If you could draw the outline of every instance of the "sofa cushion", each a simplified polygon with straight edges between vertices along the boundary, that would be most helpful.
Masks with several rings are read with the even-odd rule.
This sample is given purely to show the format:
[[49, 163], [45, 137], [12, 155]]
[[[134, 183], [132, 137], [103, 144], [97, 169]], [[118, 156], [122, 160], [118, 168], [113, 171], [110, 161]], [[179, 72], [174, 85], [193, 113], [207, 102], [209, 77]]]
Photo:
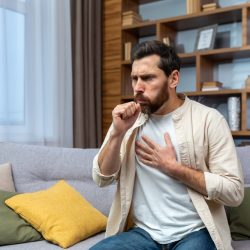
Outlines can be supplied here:
[[41, 232], [44, 238], [64, 248], [68, 247], [97, 233], [104, 230], [106, 226], [107, 218], [96, 209], [89, 203], [74, 189], [63, 180], [46, 190], [36, 192], [17, 195], [5, 201], [5, 203], [17, 212], [22, 217], [34, 226], [37, 230]]
[[42, 238], [41, 234], [37, 232], [34, 228], [19, 216], [11, 209], [5, 205], [5, 200], [16, 195], [16, 193], [4, 191], [0, 191], [0, 245], [14, 244], [19, 243], [23, 243], [25, 242], [41, 240]]
[[13, 180], [12, 175], [11, 164], [9, 163], [5, 163], [0, 165], [0, 190], [3, 190], [11, 192], [15, 192], [15, 189]]
[[250, 241], [249, 240], [245, 240], [243, 241], [233, 241], [232, 244], [234, 250], [249, 250]]
[[249, 215], [250, 207], [250, 187], [246, 187], [245, 189], [245, 193], [243, 201], [240, 206], [236, 207], [232, 207], [228, 208], [228, 217], [230, 229], [233, 241], [234, 240], [245, 240], [250, 239], [250, 219]]
[[[21, 244], [17, 244], [11, 245], [1, 246], [0, 250], [62, 250], [62, 248], [60, 246], [56, 245], [53, 244], [48, 241], [44, 240], [41, 241], [31, 242]], [[86, 250], [88, 249], [100, 241], [104, 239], [104, 237], [105, 233], [103, 232], [96, 235], [78, 243], [67, 249], [70, 250]]]

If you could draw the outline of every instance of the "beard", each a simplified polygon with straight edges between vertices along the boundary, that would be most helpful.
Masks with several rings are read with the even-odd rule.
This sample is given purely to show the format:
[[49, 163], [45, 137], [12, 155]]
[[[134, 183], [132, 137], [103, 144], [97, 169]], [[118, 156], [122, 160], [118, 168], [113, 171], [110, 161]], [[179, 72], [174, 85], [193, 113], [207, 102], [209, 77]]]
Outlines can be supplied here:
[[158, 93], [156, 97], [152, 100], [151, 100], [145, 96], [141, 93], [136, 94], [134, 98], [134, 99], [137, 104], [138, 100], [143, 101], [143, 103], [140, 103], [141, 108], [141, 112], [145, 114], [149, 115], [156, 112], [167, 100], [168, 102], [169, 96], [168, 88], [167, 82]]

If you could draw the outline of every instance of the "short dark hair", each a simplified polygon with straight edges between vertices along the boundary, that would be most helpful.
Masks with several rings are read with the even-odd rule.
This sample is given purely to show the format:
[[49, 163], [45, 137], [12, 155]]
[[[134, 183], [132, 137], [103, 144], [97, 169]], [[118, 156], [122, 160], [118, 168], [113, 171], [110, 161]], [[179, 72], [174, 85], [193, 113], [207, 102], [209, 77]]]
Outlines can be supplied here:
[[146, 41], [138, 44], [133, 48], [132, 53], [132, 63], [135, 60], [141, 59], [147, 56], [153, 55], [157, 55], [160, 56], [160, 62], [158, 66], [159, 68], [165, 72], [166, 76], [168, 76], [173, 72], [171, 71], [176, 70], [180, 71], [180, 60], [173, 47], [167, 45], [162, 42], [155, 40], [151, 40], [153, 41]]

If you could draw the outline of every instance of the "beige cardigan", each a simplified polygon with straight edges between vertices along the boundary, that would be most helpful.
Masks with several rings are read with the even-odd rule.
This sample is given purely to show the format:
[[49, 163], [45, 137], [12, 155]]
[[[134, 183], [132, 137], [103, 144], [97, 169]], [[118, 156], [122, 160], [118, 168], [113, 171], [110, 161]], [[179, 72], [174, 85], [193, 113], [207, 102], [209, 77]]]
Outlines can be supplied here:
[[[181, 94], [181, 98], [185, 99], [184, 104], [173, 112], [173, 119], [176, 132], [176, 136], [182, 164], [191, 167], [204, 171], [208, 197], [205, 197], [199, 193], [193, 190], [188, 188], [188, 192], [193, 203], [198, 213], [208, 230], [218, 250], [228, 250], [233, 249], [231, 245], [231, 238], [224, 207], [223, 205], [232, 206], [238, 206], [242, 201], [244, 194], [243, 179], [241, 167], [237, 157], [233, 139], [227, 123], [221, 114], [214, 109], [205, 106], [191, 100]], [[111, 176], [105, 176], [101, 174], [98, 164], [98, 154], [95, 158], [93, 164], [93, 180], [100, 186], [106, 186], [118, 180], [117, 189], [110, 213], [106, 233], [106, 237], [125, 230], [130, 226], [132, 222], [129, 215], [135, 177], [135, 151], [134, 147], [137, 128], [146, 122], [147, 117], [141, 113], [132, 128], [128, 130], [122, 142], [120, 155], [121, 159], [121, 165], [120, 170]], [[102, 147], [107, 143], [112, 125], [102, 145]]]

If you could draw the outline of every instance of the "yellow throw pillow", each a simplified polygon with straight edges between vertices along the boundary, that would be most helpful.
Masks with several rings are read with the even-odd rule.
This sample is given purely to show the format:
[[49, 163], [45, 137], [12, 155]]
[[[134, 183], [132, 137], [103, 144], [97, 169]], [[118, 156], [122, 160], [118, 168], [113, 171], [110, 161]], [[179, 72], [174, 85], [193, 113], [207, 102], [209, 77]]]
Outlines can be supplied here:
[[45, 239], [54, 243], [64, 248], [66, 248], [99, 232], [105, 230], [107, 219], [103, 214], [96, 209], [80, 195], [77, 191], [64, 181], [62, 180], [57, 183], [49, 189], [32, 193], [20, 194], [6, 200], [5, 203], [41, 233]]

